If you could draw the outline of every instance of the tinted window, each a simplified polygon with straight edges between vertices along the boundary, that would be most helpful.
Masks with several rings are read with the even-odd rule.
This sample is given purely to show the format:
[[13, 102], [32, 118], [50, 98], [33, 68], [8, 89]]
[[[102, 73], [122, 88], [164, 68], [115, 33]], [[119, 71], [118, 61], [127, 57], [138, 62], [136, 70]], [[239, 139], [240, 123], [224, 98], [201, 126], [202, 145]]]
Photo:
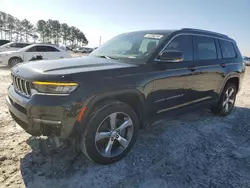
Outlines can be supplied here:
[[215, 42], [213, 38], [208, 37], [196, 36], [195, 39], [195, 43], [197, 55], [197, 59], [199, 60], [216, 59], [217, 59], [217, 54]]
[[59, 50], [53, 47], [49, 46], [45, 46], [48, 53], [49, 52], [59, 52]]
[[37, 52], [37, 46], [33, 46], [35, 47], [31, 47], [31, 48], [26, 51], [28, 52]]
[[9, 46], [11, 47], [18, 48], [22, 48], [27, 46], [31, 44], [21, 43], [14, 43]]
[[220, 40], [219, 42], [220, 44], [223, 58], [232, 58], [236, 57], [236, 53], [232, 43], [228, 41]]
[[0, 40], [0, 46], [6, 44], [10, 42], [9, 40]]
[[188, 61], [193, 60], [193, 49], [192, 36], [188, 35], [180, 35], [182, 36], [178, 36], [172, 40], [169, 44], [165, 49], [164, 51], [169, 50], [175, 50], [179, 51], [183, 53], [184, 61]]
[[35, 46], [26, 51], [29, 52], [59, 52], [59, 50], [53, 47], [49, 46]]

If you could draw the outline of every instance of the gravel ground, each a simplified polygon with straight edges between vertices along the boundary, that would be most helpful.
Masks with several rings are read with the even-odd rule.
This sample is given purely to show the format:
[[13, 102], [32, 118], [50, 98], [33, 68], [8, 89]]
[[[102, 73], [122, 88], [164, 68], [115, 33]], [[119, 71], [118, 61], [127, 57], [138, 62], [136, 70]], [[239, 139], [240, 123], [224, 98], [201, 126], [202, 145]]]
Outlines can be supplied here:
[[176, 188], [191, 187], [223, 187], [227, 188], [232, 187], [250, 187], [250, 122], [248, 118], [250, 117], [250, 101], [249, 97], [250, 89], [250, 69], [247, 70], [241, 92], [238, 96], [235, 109], [231, 115], [223, 118], [213, 115], [207, 110], [197, 112], [183, 115], [177, 118], [167, 118], [156, 122], [152, 125], [140, 131], [139, 137], [134, 147], [128, 156], [124, 159], [112, 165], [106, 166], [97, 165], [89, 161], [86, 157], [81, 154], [74, 157], [74, 153], [67, 149], [62, 152], [52, 154], [48, 156], [43, 156], [39, 148], [39, 138], [31, 137], [20, 128], [11, 118], [5, 104], [5, 97], [7, 88], [10, 83], [9, 70], [0, 66], [0, 79], [1, 83], [0, 88], [0, 120], [0, 187], [11, 187], [52, 188], [56, 187], [61, 188], [71, 187], [75, 188], [96, 187], [122, 187], [126, 188], [137, 187], [149, 188], [160, 187]]

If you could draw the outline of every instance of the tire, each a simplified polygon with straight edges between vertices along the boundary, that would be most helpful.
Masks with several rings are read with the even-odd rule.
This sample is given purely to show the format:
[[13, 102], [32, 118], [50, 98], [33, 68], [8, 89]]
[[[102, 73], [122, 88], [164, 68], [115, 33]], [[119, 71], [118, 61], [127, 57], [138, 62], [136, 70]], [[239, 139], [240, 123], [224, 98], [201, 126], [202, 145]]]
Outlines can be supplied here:
[[[225, 87], [217, 104], [212, 107], [211, 110], [214, 114], [217, 114], [221, 116], [226, 116], [231, 113], [231, 112], [234, 107], [235, 102], [236, 100], [237, 88], [235, 84], [229, 82]], [[229, 94], [229, 98], [227, 97]]]
[[12, 67], [18, 64], [19, 63], [23, 62], [21, 58], [17, 57], [14, 57], [10, 59], [8, 64], [9, 64], [10, 67]]
[[[107, 101], [100, 106], [94, 110], [90, 116], [88, 123], [85, 130], [82, 135], [80, 147], [83, 153], [91, 160], [99, 164], [105, 165], [113, 163], [120, 160], [130, 151], [134, 144], [138, 133], [139, 125], [139, 120], [135, 112], [131, 107], [124, 103], [117, 101]], [[105, 133], [105, 138], [100, 137], [101, 133]], [[112, 126], [111, 122], [115, 122]], [[122, 128], [121, 125], [125, 125]], [[113, 130], [109, 130], [112, 128], [113, 126]]]

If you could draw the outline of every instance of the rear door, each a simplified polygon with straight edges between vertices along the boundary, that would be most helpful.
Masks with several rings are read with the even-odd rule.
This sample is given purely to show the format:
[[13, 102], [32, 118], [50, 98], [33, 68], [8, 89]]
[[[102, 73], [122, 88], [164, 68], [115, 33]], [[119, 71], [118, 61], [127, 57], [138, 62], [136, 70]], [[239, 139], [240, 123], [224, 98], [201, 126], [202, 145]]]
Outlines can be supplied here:
[[50, 46], [43, 46], [44, 50], [44, 59], [56, 59], [63, 58], [63, 55], [60, 50], [54, 47]]
[[[217, 39], [207, 36], [196, 36], [195, 35], [194, 40], [195, 59], [197, 70], [196, 70], [194, 86], [198, 92], [199, 90], [199, 98], [217, 99], [218, 95], [218, 91], [219, 91], [224, 79], [225, 66], [224, 66], [221, 58], [221, 54]], [[198, 96], [193, 96], [196, 97]]]
[[30, 48], [24, 52], [23, 57], [24, 61], [29, 61], [34, 57], [39, 55], [40, 56], [44, 57], [44, 51], [43, 46], [41, 46], [37, 45], [39, 46], [34, 46]]

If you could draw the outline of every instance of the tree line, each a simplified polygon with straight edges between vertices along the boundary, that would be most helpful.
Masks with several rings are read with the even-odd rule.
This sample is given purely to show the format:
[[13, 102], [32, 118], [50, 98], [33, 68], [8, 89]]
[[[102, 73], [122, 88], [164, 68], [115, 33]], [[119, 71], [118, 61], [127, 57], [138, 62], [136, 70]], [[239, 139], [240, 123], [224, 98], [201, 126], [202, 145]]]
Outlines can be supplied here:
[[37, 21], [36, 26], [26, 19], [20, 20], [9, 14], [0, 11], [0, 38], [2, 39], [19, 42], [29, 42], [30, 38], [35, 42], [38, 40], [43, 43], [57, 44], [61, 43], [65, 45], [78, 46], [87, 45], [88, 41], [83, 32], [79, 29], [73, 26], [69, 26], [69, 25], [65, 23], [61, 23], [57, 20], [52, 20], [50, 19], [46, 21], [42, 20]]

